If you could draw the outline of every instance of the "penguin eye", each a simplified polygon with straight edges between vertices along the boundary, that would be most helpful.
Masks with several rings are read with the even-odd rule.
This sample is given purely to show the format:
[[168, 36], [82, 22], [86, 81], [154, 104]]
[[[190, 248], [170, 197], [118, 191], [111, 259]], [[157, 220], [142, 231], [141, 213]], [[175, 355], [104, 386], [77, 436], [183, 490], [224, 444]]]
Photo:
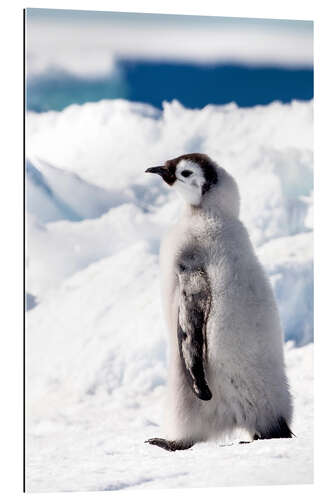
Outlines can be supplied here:
[[189, 177], [191, 174], [192, 176], [192, 172], [188, 170], [183, 170], [185, 171], [182, 171], [181, 175], [185, 177]]

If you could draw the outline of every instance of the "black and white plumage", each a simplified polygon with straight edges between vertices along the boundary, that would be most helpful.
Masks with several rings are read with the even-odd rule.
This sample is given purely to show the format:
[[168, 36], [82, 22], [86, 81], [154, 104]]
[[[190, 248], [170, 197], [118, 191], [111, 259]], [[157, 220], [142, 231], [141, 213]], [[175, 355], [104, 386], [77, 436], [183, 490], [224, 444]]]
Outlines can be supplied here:
[[148, 442], [168, 450], [187, 449], [197, 442], [216, 438], [237, 428], [246, 429], [252, 439], [292, 437], [289, 427], [292, 415], [292, 406], [284, 364], [283, 337], [277, 308], [270, 284], [255, 254], [246, 230], [239, 219], [239, 194], [235, 180], [205, 154], [193, 153], [167, 161], [163, 166], [150, 168], [146, 171], [159, 174], [185, 200], [185, 209], [179, 221], [170, 231], [163, 242], [161, 250], [162, 295], [170, 339], [170, 353], [166, 415], [166, 439], [152, 438]]
[[190, 386], [196, 396], [203, 400], [210, 400], [212, 396], [206, 380], [204, 364], [206, 357], [207, 346], [206, 337], [206, 325], [209, 314], [211, 301], [211, 293], [207, 275], [203, 269], [195, 266], [193, 262], [189, 265], [192, 258], [188, 255], [186, 261], [184, 258], [184, 264], [180, 263], [178, 276], [179, 278], [179, 304], [177, 328], [179, 351], [185, 374], [186, 375]]

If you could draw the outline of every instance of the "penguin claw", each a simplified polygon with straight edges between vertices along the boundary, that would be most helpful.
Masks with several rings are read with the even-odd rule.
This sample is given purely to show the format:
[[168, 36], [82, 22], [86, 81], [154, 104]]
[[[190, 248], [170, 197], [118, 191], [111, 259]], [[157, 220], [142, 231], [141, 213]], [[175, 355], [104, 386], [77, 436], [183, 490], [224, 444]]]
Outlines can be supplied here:
[[153, 445], [155, 445], [166, 450], [166, 451], [173, 452], [177, 450], [184, 450], [188, 449], [193, 446], [194, 443], [187, 443], [179, 441], [169, 441], [165, 439], [159, 438], [151, 438], [147, 440], [144, 442]]
[[151, 438], [144, 442], [146, 443], [157, 446], [171, 452], [171, 451], [175, 451], [175, 449], [173, 445], [173, 442], [160, 438]]
[[158, 438], [151, 438], [145, 441], [145, 443], [147, 443], [151, 445], [154, 445], [165, 448], [164, 447], [166, 446], [166, 440]]

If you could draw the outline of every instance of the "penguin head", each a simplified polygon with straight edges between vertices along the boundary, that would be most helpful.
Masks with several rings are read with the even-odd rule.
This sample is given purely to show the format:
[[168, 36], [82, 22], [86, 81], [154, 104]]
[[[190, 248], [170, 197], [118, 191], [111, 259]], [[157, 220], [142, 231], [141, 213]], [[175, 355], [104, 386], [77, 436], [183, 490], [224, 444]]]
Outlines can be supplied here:
[[232, 176], [205, 154], [197, 153], [192, 153], [183, 155], [165, 162], [163, 166], [148, 168], [145, 172], [155, 173], [159, 174], [167, 184], [177, 191], [186, 203], [191, 206], [213, 211], [220, 210], [227, 212], [235, 217], [239, 217], [239, 207], [240, 201], [238, 188], [236, 183]]
[[145, 172], [155, 173], [159, 174], [165, 182], [177, 191], [187, 204], [194, 206], [199, 206], [202, 202], [205, 196], [218, 182], [217, 166], [207, 155], [198, 153], [193, 153], [180, 156], [176, 158], [166, 161], [163, 166], [148, 168]]

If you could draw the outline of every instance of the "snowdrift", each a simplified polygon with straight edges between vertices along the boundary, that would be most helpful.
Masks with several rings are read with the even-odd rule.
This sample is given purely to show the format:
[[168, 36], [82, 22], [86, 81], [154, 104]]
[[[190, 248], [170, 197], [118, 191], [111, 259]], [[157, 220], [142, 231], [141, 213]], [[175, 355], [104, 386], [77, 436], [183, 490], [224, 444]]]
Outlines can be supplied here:
[[111, 208], [127, 201], [127, 197], [120, 192], [115, 190], [106, 190], [86, 182], [77, 175], [51, 165], [46, 162], [36, 159], [33, 165], [28, 159], [26, 166], [26, 175], [27, 209], [28, 213], [33, 214], [42, 222], [46, 223], [58, 220], [67, 220], [78, 221], [87, 218], [97, 218]]

